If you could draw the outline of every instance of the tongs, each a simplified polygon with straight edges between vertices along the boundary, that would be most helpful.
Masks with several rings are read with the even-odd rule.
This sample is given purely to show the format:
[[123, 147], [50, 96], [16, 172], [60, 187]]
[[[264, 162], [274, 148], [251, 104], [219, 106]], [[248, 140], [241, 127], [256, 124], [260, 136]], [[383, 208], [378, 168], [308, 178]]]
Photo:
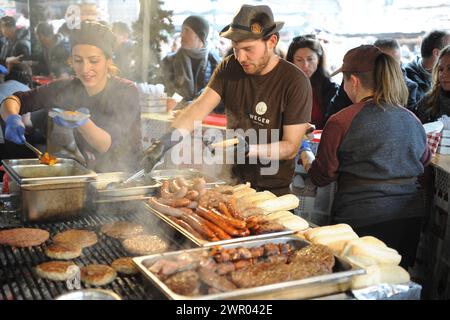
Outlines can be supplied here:
[[145, 175], [145, 170], [143, 169], [139, 171], [134, 174], [122, 182], [123, 184], [127, 184], [140, 178]]
[[55, 157], [49, 155], [47, 152], [44, 154], [39, 150], [35, 147], [26, 141], [24, 143], [26, 147], [27, 147], [35, 153], [38, 157], [41, 164], [52, 165], [56, 164], [57, 160]]
[[40, 160], [41, 156], [42, 158], [44, 154], [39, 150], [35, 147], [26, 141], [24, 143], [26, 147], [27, 147], [35, 153], [39, 158]]

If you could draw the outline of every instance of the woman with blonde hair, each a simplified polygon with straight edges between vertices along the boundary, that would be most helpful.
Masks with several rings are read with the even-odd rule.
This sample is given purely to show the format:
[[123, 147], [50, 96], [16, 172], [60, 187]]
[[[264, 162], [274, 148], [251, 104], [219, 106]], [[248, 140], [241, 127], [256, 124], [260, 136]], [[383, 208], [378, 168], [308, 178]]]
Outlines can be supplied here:
[[424, 123], [433, 122], [439, 119], [443, 121], [447, 129], [450, 129], [450, 119], [447, 117], [450, 116], [450, 45], [442, 49], [437, 62], [433, 68], [432, 77], [432, 88], [419, 102], [416, 107], [415, 111], [420, 120]]
[[[0, 110], [1, 116], [6, 123], [5, 138], [17, 144], [22, 144], [26, 141], [24, 136], [25, 126], [20, 115], [41, 110], [50, 110], [55, 107], [68, 111], [78, 111], [78, 117], [71, 119], [64, 117], [64, 113], [58, 114], [52, 119], [57, 127], [72, 130], [77, 146], [81, 153], [87, 166], [99, 172], [118, 171], [132, 172], [139, 167], [139, 158], [142, 154], [140, 123], [140, 111], [137, 87], [131, 82], [112, 75], [115, 70], [112, 61], [112, 57], [115, 40], [113, 33], [107, 26], [93, 21], [83, 21], [79, 29], [73, 29], [70, 36], [71, 48], [71, 54], [70, 61], [75, 74], [74, 78], [55, 81], [46, 86], [42, 86], [27, 92], [18, 92], [3, 101]], [[39, 121], [47, 123], [45, 113], [44, 121]]]
[[324, 186], [334, 181], [338, 181], [338, 188], [333, 205], [331, 223], [349, 223], [359, 236], [371, 235], [379, 238], [389, 246], [398, 250], [403, 257], [402, 265], [406, 267], [413, 264], [424, 213], [422, 194], [417, 179], [423, 172], [431, 157], [426, 141], [426, 134], [419, 120], [403, 106], [407, 104], [408, 93], [399, 64], [390, 56], [381, 52], [376, 46], [366, 45], [351, 50], [345, 55], [342, 70], [344, 77], [344, 89], [354, 104], [331, 117], [324, 128], [316, 159], [312, 164], [309, 175], [313, 183], [318, 186]]

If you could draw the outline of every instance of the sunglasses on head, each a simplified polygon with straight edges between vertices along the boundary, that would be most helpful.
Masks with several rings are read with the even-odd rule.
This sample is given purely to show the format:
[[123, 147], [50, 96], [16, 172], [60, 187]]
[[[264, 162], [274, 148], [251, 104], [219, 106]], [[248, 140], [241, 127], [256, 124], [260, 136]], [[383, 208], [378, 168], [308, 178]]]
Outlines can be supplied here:
[[295, 37], [293, 39], [294, 42], [297, 42], [311, 40], [317, 40], [316, 35], [314, 34], [306, 34], [308, 35], [303, 35]]

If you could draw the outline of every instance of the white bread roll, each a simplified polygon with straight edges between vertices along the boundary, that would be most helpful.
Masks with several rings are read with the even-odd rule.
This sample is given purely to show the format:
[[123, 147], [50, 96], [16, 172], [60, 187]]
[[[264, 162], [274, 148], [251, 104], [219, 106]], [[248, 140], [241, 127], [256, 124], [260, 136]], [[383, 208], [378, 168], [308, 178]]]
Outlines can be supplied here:
[[233, 192], [239, 192], [245, 189], [250, 188], [251, 188], [251, 184], [248, 182], [245, 184], [243, 184], [237, 185], [232, 188], [233, 190]]
[[346, 232], [331, 234], [320, 235], [312, 238], [311, 242], [315, 244], [321, 244], [326, 246], [336, 253], [340, 253], [343, 249], [349, 240], [350, 241], [356, 239], [358, 239], [358, 235], [353, 231], [348, 231], [350, 232]]
[[353, 259], [357, 261], [367, 261], [367, 263], [373, 262], [374, 264], [381, 265], [400, 265], [401, 257], [396, 250], [391, 248], [368, 244], [363, 242], [355, 242], [350, 246], [346, 252], [345, 256]]
[[279, 211], [285, 211], [292, 210], [298, 207], [299, 205], [299, 198], [296, 196], [292, 194], [287, 194], [277, 198], [263, 201], [257, 204], [256, 207], [260, 208], [264, 210], [265, 214], [268, 214]]
[[349, 232], [353, 232], [353, 229], [347, 224], [337, 224], [339, 225], [335, 225], [320, 227], [308, 230], [305, 234], [305, 235], [308, 240], [312, 240], [315, 237], [321, 235], [330, 235], [338, 233]]
[[348, 253], [353, 244], [359, 243], [363, 243], [374, 246], [382, 247], [386, 248], [387, 246], [385, 243], [378, 239], [372, 236], [364, 236], [366, 237], [362, 237], [355, 240], [348, 241], [340, 253], [343, 257], [344, 256], [348, 255]]
[[410, 276], [406, 270], [399, 266], [380, 266], [374, 265], [366, 268], [366, 275], [357, 276], [352, 279], [351, 285], [352, 289], [359, 289], [364, 288], [383, 283], [392, 284], [399, 284], [406, 283], [410, 281]]
[[302, 231], [307, 229], [308, 227], [309, 229], [309, 223], [304, 219], [298, 216], [292, 215], [291, 217], [283, 218], [282, 218], [276, 221], [281, 224], [288, 229], [292, 230], [296, 232]]
[[238, 200], [240, 199], [244, 199], [249, 196], [253, 195], [257, 193], [255, 189], [251, 188], [247, 188], [240, 191], [232, 193]]
[[279, 211], [277, 212], [271, 213], [267, 215], [266, 216], [265, 218], [270, 221], [275, 221], [279, 219], [288, 218], [294, 216], [295, 216], [292, 212], [288, 211]]
[[264, 192], [259, 192], [244, 199], [253, 205], [257, 205], [257, 204], [266, 200], [274, 199], [278, 197], [276, 195], [269, 191], [262, 191]]

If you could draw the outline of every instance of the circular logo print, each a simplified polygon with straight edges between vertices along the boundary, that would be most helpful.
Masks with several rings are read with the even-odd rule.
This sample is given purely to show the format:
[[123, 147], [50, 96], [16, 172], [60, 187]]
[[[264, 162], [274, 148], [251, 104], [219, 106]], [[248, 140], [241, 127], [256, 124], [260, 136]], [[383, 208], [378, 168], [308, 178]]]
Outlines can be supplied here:
[[263, 102], [259, 102], [256, 106], [256, 113], [261, 116], [265, 114], [266, 113], [268, 108], [266, 104]]
[[255, 34], [261, 34], [263, 30], [262, 26], [258, 23], [253, 23], [251, 26], [251, 32]]

